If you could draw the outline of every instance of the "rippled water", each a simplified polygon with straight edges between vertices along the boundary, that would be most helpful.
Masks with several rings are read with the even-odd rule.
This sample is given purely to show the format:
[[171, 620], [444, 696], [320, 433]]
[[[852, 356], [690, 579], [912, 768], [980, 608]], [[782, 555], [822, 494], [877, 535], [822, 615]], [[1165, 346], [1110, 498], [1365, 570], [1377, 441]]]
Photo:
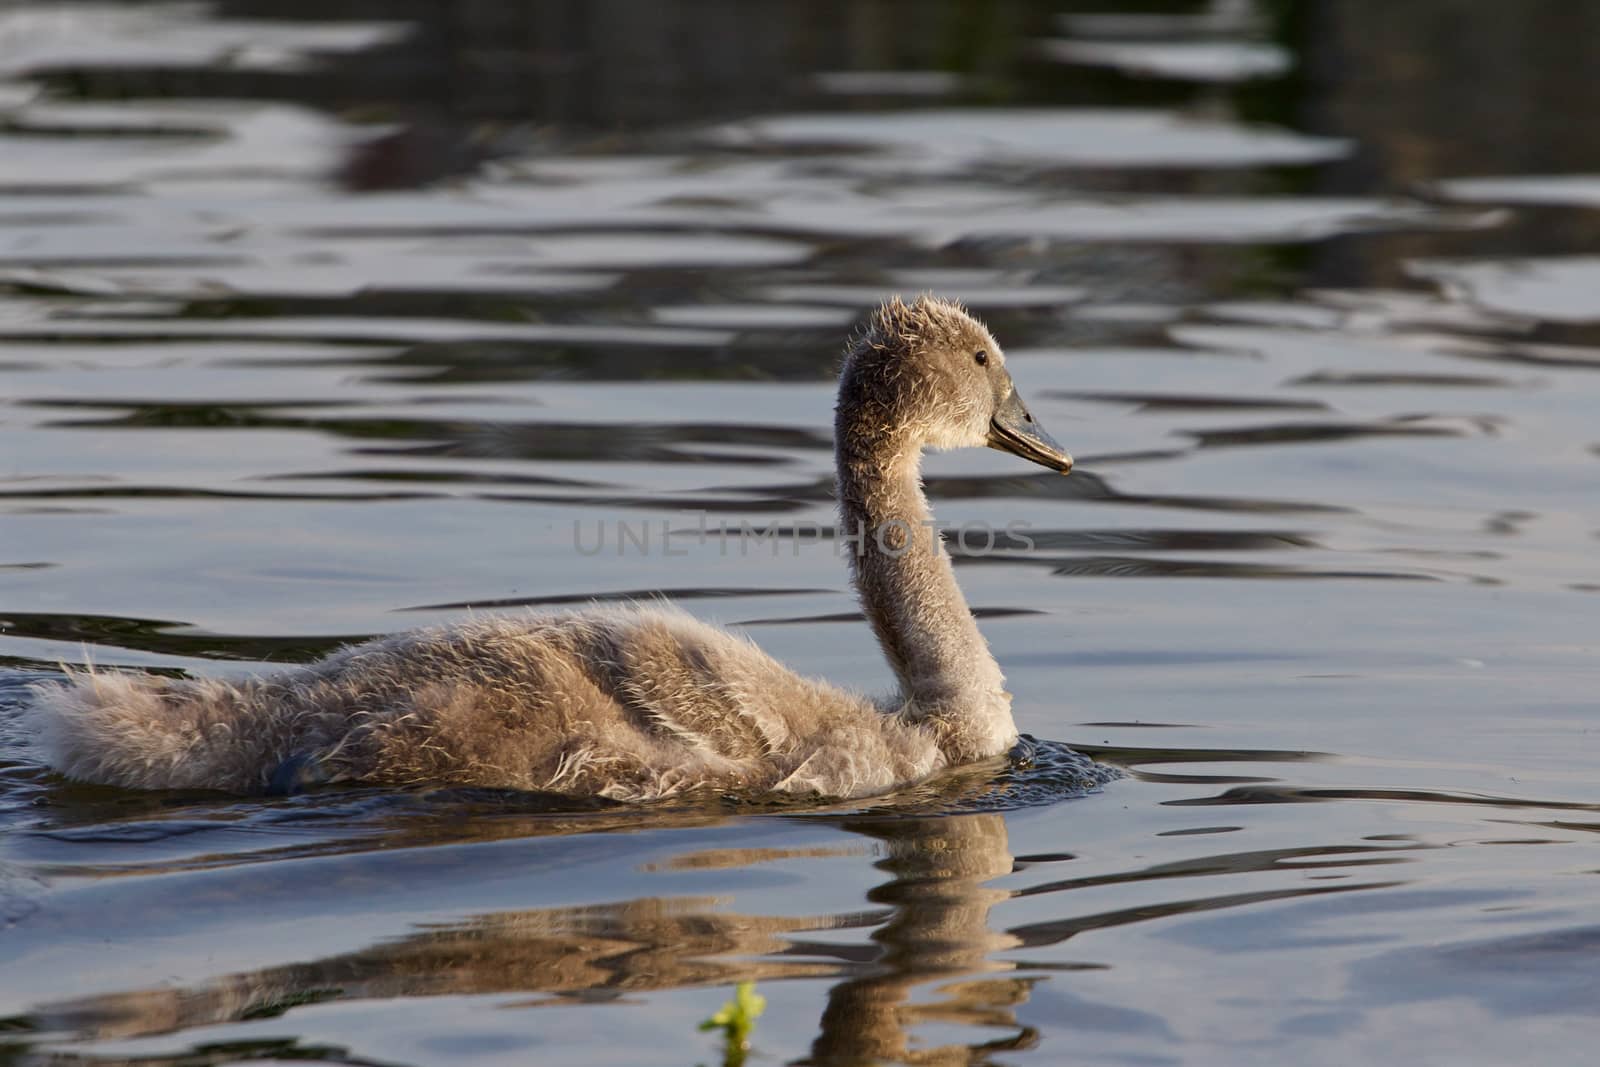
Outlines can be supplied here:
[[[711, 1063], [726, 1051], [698, 1027], [746, 979], [766, 997], [751, 1062], [1169, 1063], [1576, 1062], [1596, 1020], [1600, 625], [1600, 139], [1584, 124], [1600, 33], [1593, 5], [1211, 4], [1136, 15], [1081, 4], [829, 5], [444, 5], [232, 0], [211, 11], [185, 4], [0, 4], [0, 958], [0, 1062]], [[845, 333], [885, 294], [925, 290], [967, 300], [1000, 337], [1033, 408], [1080, 460], [1065, 480], [992, 452], [931, 457], [927, 487], [948, 530], [1024, 523], [1034, 546], [958, 547], [959, 573], [1034, 738], [1013, 758], [852, 807], [677, 806], [641, 811], [516, 795], [347, 789], [266, 801], [83, 788], [50, 776], [17, 740], [13, 712], [63, 662], [224, 675], [313, 658], [348, 640], [483, 610], [662, 594], [750, 633], [796, 668], [873, 691], [888, 679], [829, 542], [831, 373]], [[1096, 791], [1064, 744], [1129, 773]]]

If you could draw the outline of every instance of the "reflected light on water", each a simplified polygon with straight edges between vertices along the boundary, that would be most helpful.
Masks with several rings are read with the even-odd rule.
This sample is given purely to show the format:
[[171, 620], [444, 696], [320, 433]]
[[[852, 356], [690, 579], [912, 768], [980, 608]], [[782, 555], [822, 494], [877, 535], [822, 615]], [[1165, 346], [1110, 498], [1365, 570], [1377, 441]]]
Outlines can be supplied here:
[[[748, 979], [767, 997], [750, 1062], [881, 1063], [1568, 1061], [1593, 1012], [1594, 708], [1600, 134], [1573, 118], [1600, 65], [1600, 7], [1547, 0], [1510, 5], [1305, 3], [832, 5], [786, 0], [663, 7], [640, 0], [496, 5], [225, 0], [215, 5], [14, 3], [0, 10], [0, 832], [0, 1063], [697, 1063], [717, 1055], [698, 1025]], [[17, 738], [16, 711], [64, 665], [239, 676], [317, 658], [349, 640], [478, 614], [665, 597], [712, 621], [745, 626], [798, 670], [876, 693], [890, 678], [851, 593], [833, 524], [832, 379], [845, 335], [885, 295], [930, 290], [966, 301], [993, 329], [1041, 417], [1079, 459], [1072, 478], [1025, 472], [990, 452], [929, 455], [924, 482], [1027, 737], [1013, 755], [852, 807], [782, 806], [718, 797], [646, 810], [492, 791], [332, 789], [268, 800], [81, 787], [50, 774]]]

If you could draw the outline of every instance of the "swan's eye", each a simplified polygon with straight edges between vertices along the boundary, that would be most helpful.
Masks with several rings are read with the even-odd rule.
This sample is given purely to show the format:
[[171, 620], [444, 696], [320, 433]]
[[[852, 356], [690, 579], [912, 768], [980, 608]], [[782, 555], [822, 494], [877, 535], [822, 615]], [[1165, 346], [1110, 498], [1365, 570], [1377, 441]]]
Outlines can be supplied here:
[[988, 361], [988, 356], [986, 352], [980, 350], [974, 354], [975, 362], [980, 366], [986, 366]]

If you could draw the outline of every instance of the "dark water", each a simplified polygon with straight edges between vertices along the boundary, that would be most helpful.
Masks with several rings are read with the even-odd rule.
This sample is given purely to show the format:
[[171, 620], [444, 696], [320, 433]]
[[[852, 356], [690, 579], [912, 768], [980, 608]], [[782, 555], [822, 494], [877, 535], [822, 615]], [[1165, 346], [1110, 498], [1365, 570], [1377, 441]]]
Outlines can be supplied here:
[[[305, 1062], [461, 1064], [720, 1062], [725, 1050], [696, 1027], [748, 979], [766, 999], [750, 1063], [1575, 1063], [1600, 1029], [1600, 836], [1600, 126], [1600, 6], [1234, 2], [1166, 9], [1073, 3], [462, 3], [228, 0], [210, 12], [183, 5], [0, 5], [0, 1064]], [[932, 290], [968, 301], [995, 329], [1037, 414], [1080, 459], [1072, 479], [1038, 475], [997, 452], [931, 458], [929, 490], [946, 525], [1024, 523], [1035, 545], [963, 552], [959, 573], [1015, 693], [1020, 728], [1130, 772], [1089, 795], [1058, 747], [854, 808], [681, 807], [640, 812], [497, 794], [337, 791], [269, 801], [87, 789], [50, 777], [18, 743], [9, 714], [63, 661], [223, 675], [312, 658], [347, 640], [483, 609], [662, 593], [752, 634], [797, 668], [874, 691], [887, 679], [828, 542], [830, 379], [844, 333], [884, 294]]]

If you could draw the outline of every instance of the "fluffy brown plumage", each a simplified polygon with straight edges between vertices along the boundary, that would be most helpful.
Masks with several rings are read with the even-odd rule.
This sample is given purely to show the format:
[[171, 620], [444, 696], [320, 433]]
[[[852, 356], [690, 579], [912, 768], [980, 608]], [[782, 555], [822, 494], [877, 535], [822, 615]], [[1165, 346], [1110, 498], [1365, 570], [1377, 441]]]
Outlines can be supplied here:
[[1072, 462], [1033, 422], [1015, 392], [994, 338], [958, 306], [928, 297], [884, 304], [849, 350], [841, 374], [835, 431], [840, 508], [862, 604], [900, 682], [900, 694], [883, 704], [795, 674], [746, 640], [672, 610], [632, 608], [506, 617], [405, 633], [347, 648], [315, 664], [245, 681], [177, 680], [132, 673], [74, 673], [65, 684], [39, 686], [27, 718], [47, 759], [58, 771], [81, 780], [140, 788], [209, 788], [248, 793], [325, 781], [491, 786], [641, 801], [705, 789], [748, 795], [775, 793], [860, 797], [923, 778], [944, 766], [1002, 754], [1017, 738], [1003, 678], [968, 610], [929, 519], [918, 462], [923, 448], [992, 444], [1064, 472]]

